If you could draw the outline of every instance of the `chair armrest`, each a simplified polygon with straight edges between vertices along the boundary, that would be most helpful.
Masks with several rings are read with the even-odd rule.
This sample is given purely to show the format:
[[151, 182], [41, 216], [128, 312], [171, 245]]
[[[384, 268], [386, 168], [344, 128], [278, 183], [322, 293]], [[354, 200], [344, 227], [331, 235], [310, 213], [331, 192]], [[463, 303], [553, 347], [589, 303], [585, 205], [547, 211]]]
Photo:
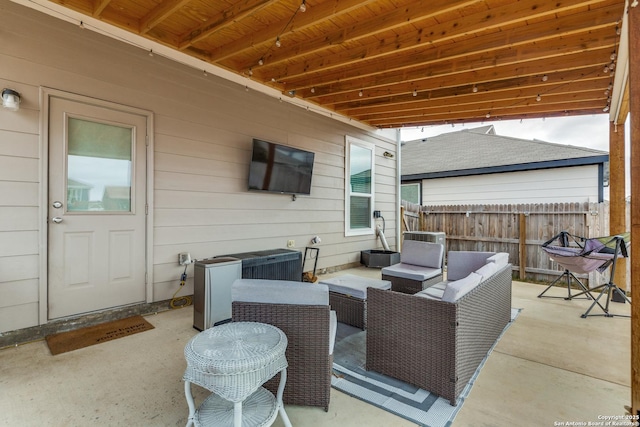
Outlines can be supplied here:
[[[283, 398], [285, 404], [313, 406], [321, 406], [327, 411], [330, 399], [332, 356], [329, 352], [330, 346], [330, 310], [329, 305], [308, 305], [274, 304], [234, 301], [232, 305], [232, 321], [251, 321], [271, 324], [281, 329], [287, 337], [289, 343], [286, 352], [286, 356], [289, 366], [287, 370], [287, 381]], [[275, 394], [278, 388], [279, 382], [278, 377], [274, 377], [266, 383], [265, 387]]]

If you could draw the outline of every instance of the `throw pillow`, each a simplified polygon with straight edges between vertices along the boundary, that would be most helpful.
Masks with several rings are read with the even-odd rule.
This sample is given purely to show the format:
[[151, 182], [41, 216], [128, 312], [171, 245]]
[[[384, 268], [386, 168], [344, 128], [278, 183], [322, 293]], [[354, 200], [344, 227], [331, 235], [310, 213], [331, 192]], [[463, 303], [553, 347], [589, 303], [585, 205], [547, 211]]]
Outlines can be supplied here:
[[487, 279], [497, 272], [498, 268], [497, 264], [493, 262], [489, 262], [474, 272], [482, 276], [483, 281]]
[[443, 301], [454, 303], [455, 302], [470, 291], [480, 283], [482, 279], [482, 276], [472, 271], [469, 275], [462, 279], [448, 283], [444, 291], [442, 298]]
[[504, 266], [508, 264], [508, 258], [509, 254], [504, 252], [499, 252], [492, 256], [487, 259], [487, 262], [492, 262], [496, 264], [499, 268]]

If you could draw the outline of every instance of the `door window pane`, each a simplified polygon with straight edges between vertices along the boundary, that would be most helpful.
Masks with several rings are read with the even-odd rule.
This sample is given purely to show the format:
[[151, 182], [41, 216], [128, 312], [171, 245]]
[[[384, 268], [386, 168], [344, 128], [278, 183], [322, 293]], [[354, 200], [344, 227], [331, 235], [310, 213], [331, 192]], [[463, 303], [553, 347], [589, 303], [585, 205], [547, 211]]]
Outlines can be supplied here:
[[76, 118], [69, 118], [67, 144], [68, 151], [67, 160], [67, 210], [76, 212], [97, 211], [131, 212], [132, 153], [133, 143], [133, 128], [125, 127], [89, 121]]

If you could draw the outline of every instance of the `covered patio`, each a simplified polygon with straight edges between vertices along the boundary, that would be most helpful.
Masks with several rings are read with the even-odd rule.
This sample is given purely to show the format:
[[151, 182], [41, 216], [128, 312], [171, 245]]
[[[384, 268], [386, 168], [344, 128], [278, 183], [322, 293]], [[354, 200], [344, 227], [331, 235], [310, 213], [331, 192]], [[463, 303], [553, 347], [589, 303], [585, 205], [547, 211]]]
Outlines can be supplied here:
[[[401, 156], [398, 128], [495, 120], [602, 114], [610, 116], [610, 234], [631, 231], [631, 254], [640, 251], [640, 119], [640, 9], [636, 0], [573, 0], [565, 3], [529, 1], [389, 1], [385, 0], [307, 1], [97, 1], [0, 0], [3, 10], [21, 23], [8, 23], [0, 52], [8, 68], [0, 73], [3, 85], [23, 92], [23, 111], [15, 116], [0, 115], [0, 129], [10, 142], [1, 146], [7, 173], [1, 177], [12, 202], [5, 232], [11, 233], [1, 253], [8, 278], [2, 278], [0, 318], [13, 326], [2, 331], [43, 325], [51, 320], [47, 297], [47, 134], [41, 118], [49, 113], [41, 91], [55, 88], [52, 98], [66, 92], [145, 109], [155, 115], [147, 183], [149, 187], [151, 219], [143, 227], [148, 235], [141, 302], [150, 303], [168, 299], [174, 292], [177, 253], [186, 247], [198, 257], [245, 251], [257, 241], [265, 248], [280, 245], [291, 227], [301, 236], [318, 232], [328, 236], [323, 268], [354, 264], [360, 251], [375, 245], [373, 236], [350, 238], [343, 233], [344, 185], [345, 136], [354, 135], [377, 146], [378, 203], [392, 214], [393, 239], [400, 244], [399, 175]], [[615, 305], [632, 319], [579, 318], [585, 307], [580, 301], [538, 300], [539, 286], [515, 281], [513, 306], [524, 310], [494, 350], [454, 425], [552, 425], [556, 422], [598, 421], [600, 416], [622, 415], [628, 404], [631, 414], [640, 414], [640, 306]], [[0, 351], [1, 412], [9, 425], [78, 424], [176, 425], [187, 420], [181, 378], [184, 367], [183, 345], [193, 334], [190, 308], [149, 315], [153, 331], [53, 358], [42, 341]], [[322, 173], [313, 198], [303, 199], [293, 208], [277, 199], [248, 199], [241, 174], [252, 135], [290, 140], [320, 152]], [[401, 425], [402, 421], [333, 391], [329, 413], [303, 408], [288, 409], [292, 422], [298, 425], [379, 425]], [[631, 219], [625, 220], [625, 157], [631, 157]], [[640, 262], [630, 262], [631, 295], [640, 294]], [[279, 218], [272, 234], [252, 235], [268, 228], [273, 218]], [[357, 269], [354, 273], [378, 277], [377, 270]], [[269, 221], [257, 212], [256, 205], [270, 212]], [[625, 152], [625, 137], [630, 139], [630, 152]], [[629, 119], [630, 135], [623, 131]]]
[[[562, 299], [536, 298], [542, 287], [536, 284], [513, 282], [513, 307], [523, 310], [493, 350], [457, 416], [452, 426], [552, 426], [556, 423], [600, 421], [602, 416], [624, 415], [624, 409], [621, 405], [630, 393], [630, 383], [628, 374], [630, 326], [626, 319], [597, 317], [582, 320], [580, 315], [588, 305], [588, 300], [566, 301]], [[52, 357], [44, 340], [0, 351], [0, 381], [4, 395], [0, 405], [3, 421], [8, 425], [97, 425], [184, 425], [188, 414], [181, 379], [186, 365], [182, 351], [188, 340], [198, 332], [191, 327], [193, 313], [191, 307], [150, 315], [145, 318], [155, 326], [153, 330]], [[329, 412], [310, 407], [286, 406], [287, 412], [294, 426], [411, 426], [410, 422], [332, 389]], [[341, 272], [379, 279], [379, 269], [361, 267]], [[209, 393], [205, 390], [194, 386], [194, 397], [198, 403]], [[615, 304], [616, 314], [629, 314], [629, 304]], [[278, 417], [275, 426], [282, 427], [282, 421]]]

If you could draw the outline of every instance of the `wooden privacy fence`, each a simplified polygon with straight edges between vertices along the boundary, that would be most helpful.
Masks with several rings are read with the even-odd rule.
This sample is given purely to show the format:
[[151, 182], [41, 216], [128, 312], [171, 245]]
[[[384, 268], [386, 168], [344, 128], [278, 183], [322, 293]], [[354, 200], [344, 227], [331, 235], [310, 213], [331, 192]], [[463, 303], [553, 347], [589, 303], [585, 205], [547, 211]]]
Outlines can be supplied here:
[[[403, 231], [421, 231], [442, 232], [446, 234], [446, 251], [457, 250], [507, 252], [520, 280], [529, 280], [539, 282], [550, 282], [559, 276], [564, 270], [541, 249], [541, 245], [562, 231], [566, 231], [574, 235], [586, 237], [598, 237], [608, 235], [609, 225], [609, 210], [608, 203], [572, 203], [495, 205], [422, 206], [403, 201], [402, 205]], [[608, 272], [604, 274], [595, 272], [588, 275], [577, 276], [587, 281], [591, 287], [596, 286], [608, 280]]]

